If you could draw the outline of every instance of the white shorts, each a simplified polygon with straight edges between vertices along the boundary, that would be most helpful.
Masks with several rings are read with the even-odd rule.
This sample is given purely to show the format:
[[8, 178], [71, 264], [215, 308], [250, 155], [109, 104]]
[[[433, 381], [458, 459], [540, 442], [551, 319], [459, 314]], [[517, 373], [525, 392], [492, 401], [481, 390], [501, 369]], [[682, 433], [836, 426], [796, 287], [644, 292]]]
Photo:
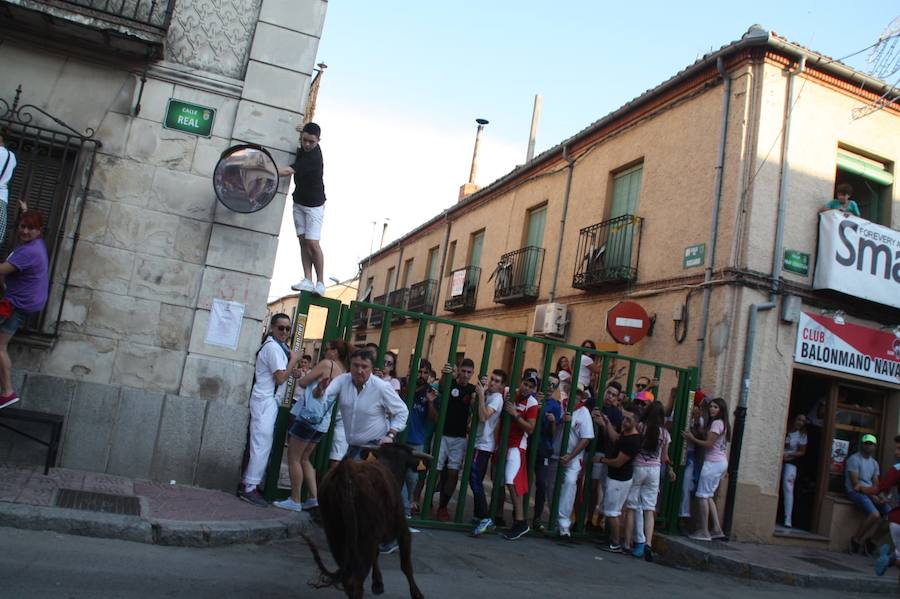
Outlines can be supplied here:
[[625, 506], [629, 509], [644, 511], [655, 511], [656, 507], [660, 478], [660, 465], [652, 465], [650, 466], [634, 466], [634, 472], [631, 486]]
[[461, 466], [465, 456], [467, 448], [467, 439], [464, 437], [446, 437], [442, 437], [437, 468], [439, 471], [445, 467], [451, 470], [459, 470]]
[[703, 464], [695, 496], [699, 498], [712, 498], [718, 486], [727, 469], [727, 461], [707, 462]]
[[310, 240], [319, 240], [321, 237], [321, 232], [324, 216], [324, 205], [316, 207], [307, 207], [295, 202], [293, 205], [293, 216], [296, 234]]
[[611, 478], [607, 478], [604, 490], [603, 505], [603, 512], [605, 517], [617, 517], [621, 515], [621, 511], [627, 497], [632, 484], [632, 480], [624, 481], [619, 481]]
[[518, 447], [512, 447], [507, 449], [507, 458], [505, 464], [505, 483], [508, 485], [515, 485], [515, 480], [522, 466], [521, 461], [521, 453]]

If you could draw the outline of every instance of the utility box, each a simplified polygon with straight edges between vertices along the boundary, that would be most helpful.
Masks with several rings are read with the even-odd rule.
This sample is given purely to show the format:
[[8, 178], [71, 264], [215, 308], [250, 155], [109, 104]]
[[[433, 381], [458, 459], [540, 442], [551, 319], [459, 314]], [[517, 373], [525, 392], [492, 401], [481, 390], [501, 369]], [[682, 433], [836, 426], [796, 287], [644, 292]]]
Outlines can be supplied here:
[[565, 335], [566, 326], [568, 322], [567, 306], [557, 303], [548, 303], [548, 304], [537, 306], [535, 310], [533, 331], [535, 336], [563, 338]]

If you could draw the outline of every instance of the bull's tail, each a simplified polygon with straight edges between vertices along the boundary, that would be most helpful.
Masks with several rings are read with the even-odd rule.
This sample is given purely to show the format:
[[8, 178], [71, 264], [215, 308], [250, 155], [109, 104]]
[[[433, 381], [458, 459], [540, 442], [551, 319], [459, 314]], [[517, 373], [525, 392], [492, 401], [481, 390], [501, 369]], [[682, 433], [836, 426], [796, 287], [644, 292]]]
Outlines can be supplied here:
[[325, 566], [317, 546], [307, 535], [301, 532], [300, 535], [306, 542], [320, 571], [320, 578], [318, 582], [310, 582], [310, 585], [319, 588], [337, 585], [340, 581], [340, 570], [332, 572]]

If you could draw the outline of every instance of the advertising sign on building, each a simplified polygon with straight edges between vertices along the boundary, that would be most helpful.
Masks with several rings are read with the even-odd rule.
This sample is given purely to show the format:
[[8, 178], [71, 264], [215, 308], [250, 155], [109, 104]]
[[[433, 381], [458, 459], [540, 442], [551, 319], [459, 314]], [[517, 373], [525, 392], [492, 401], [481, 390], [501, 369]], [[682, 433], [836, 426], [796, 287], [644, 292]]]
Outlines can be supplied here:
[[821, 214], [819, 222], [819, 243], [813, 287], [817, 289], [830, 289], [900, 309], [900, 232], [853, 216], [848, 216], [835, 209]]
[[462, 295], [465, 287], [465, 280], [467, 271], [464, 269], [453, 271], [451, 282], [451, 290], [450, 297], [456, 297]]
[[890, 331], [884, 331], [850, 323], [838, 324], [830, 317], [803, 312], [800, 318], [794, 357], [795, 362], [814, 366], [896, 384], [900, 384], [900, 340]]

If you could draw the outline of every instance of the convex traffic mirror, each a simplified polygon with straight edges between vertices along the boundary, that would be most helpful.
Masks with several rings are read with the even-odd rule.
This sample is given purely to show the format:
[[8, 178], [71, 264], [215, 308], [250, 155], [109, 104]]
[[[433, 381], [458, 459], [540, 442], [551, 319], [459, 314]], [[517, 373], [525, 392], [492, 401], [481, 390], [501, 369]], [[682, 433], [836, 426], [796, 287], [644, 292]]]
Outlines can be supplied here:
[[279, 180], [278, 171], [275, 161], [266, 149], [255, 145], [238, 145], [227, 149], [221, 156], [215, 168], [213, 176], [213, 185], [218, 200], [229, 209], [241, 213], [252, 213], [262, 209], [272, 201], [277, 191]]

